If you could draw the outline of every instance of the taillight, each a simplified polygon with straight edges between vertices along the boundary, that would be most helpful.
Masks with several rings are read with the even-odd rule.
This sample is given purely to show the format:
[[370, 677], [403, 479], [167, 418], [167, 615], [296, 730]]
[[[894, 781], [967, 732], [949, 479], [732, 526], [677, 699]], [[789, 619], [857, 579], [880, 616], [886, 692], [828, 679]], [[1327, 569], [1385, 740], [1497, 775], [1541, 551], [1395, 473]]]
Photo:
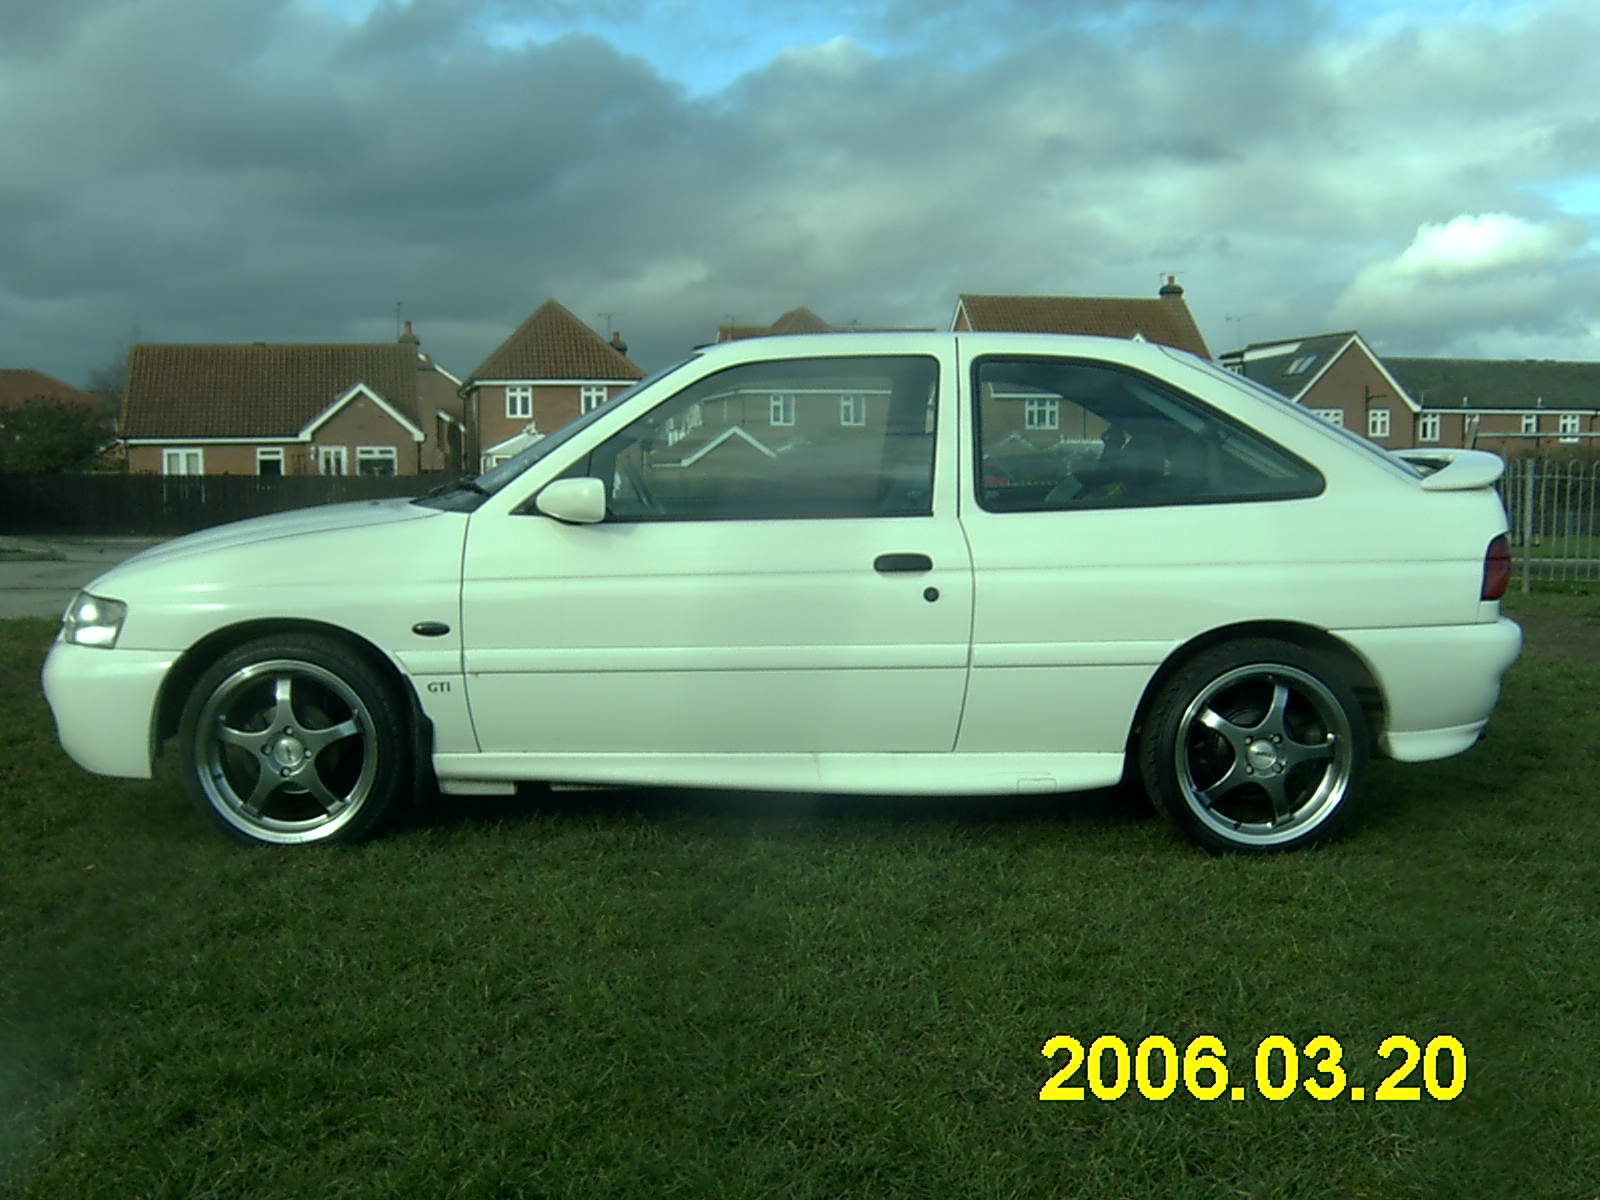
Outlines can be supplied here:
[[1491, 540], [1486, 551], [1483, 568], [1481, 600], [1494, 601], [1501, 599], [1508, 587], [1511, 573], [1511, 557], [1509, 541], [1504, 533]]

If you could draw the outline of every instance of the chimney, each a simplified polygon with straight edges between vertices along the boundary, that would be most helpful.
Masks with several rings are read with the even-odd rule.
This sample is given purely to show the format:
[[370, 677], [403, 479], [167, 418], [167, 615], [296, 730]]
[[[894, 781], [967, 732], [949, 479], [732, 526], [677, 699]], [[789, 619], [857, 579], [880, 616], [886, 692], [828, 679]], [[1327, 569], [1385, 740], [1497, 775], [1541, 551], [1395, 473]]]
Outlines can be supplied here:
[[623, 340], [619, 329], [611, 334], [610, 345], [620, 353], [626, 355], [628, 348], [627, 343]]
[[1184, 289], [1176, 283], [1174, 275], [1167, 275], [1167, 282], [1159, 289], [1159, 296], [1163, 299], [1181, 300], [1184, 294]]
[[420, 345], [420, 339], [414, 334], [411, 321], [408, 319], [403, 322], [403, 331], [397, 339], [399, 343], [414, 345]]

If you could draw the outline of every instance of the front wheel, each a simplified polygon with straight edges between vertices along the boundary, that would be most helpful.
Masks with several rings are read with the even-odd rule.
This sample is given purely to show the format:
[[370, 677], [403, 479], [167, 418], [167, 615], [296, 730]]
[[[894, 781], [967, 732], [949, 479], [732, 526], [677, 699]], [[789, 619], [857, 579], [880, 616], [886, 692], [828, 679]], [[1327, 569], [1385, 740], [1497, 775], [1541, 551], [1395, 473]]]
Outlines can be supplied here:
[[371, 833], [407, 785], [410, 757], [408, 723], [388, 681], [366, 661], [335, 640], [311, 635], [282, 636], [254, 641], [227, 654], [202, 674], [184, 707], [179, 729], [181, 771], [186, 791], [197, 808], [231, 834], [253, 842], [285, 844], [358, 840]]
[[1294, 645], [1269, 639], [1251, 639], [1211, 648], [1184, 665], [1160, 688], [1141, 731], [1137, 747], [1141, 774], [1153, 803], [1189, 837], [1210, 849], [1259, 851], [1295, 848], [1328, 837], [1350, 817], [1367, 764], [1369, 735], [1365, 715], [1348, 684], [1324, 657]]

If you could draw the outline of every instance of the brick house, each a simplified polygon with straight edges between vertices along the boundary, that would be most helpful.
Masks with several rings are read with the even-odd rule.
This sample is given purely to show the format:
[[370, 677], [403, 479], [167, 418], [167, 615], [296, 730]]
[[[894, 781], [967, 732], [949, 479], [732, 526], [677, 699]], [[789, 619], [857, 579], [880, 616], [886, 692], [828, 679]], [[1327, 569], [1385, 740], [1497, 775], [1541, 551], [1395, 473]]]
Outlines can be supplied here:
[[[1588, 445], [1600, 430], [1600, 362], [1584, 362], [1388, 357], [1383, 361], [1421, 406], [1422, 419], [1440, 444], [1488, 449], [1502, 455], [1566, 452]], [[1432, 440], [1419, 437], [1418, 444], [1432, 444]]]
[[1220, 356], [1221, 364], [1312, 410], [1328, 422], [1359, 432], [1385, 448], [1408, 448], [1418, 444], [1419, 435], [1430, 431], [1420, 419], [1422, 409], [1356, 331], [1347, 331], [1256, 344]]
[[462, 431], [458, 380], [422, 353], [409, 324], [395, 343], [266, 344], [138, 344], [130, 348], [122, 427], [130, 471], [143, 473], [269, 475], [412, 474], [461, 468]]
[[1082, 334], [1144, 340], [1174, 347], [1209, 359], [1210, 353], [1184, 298], [1184, 290], [1170, 275], [1155, 299], [1022, 295], [960, 294], [950, 326], [953, 331], [1020, 332]]
[[1506, 455], [1575, 446], [1600, 429], [1600, 363], [1393, 357], [1379, 358], [1355, 330], [1257, 344], [1222, 355], [1222, 364], [1388, 449], [1436, 446], [1485, 448]]
[[514, 332], [473, 371], [461, 387], [471, 456], [483, 471], [508, 458], [529, 443], [600, 404], [643, 377], [644, 373], [626, 357], [626, 346], [618, 333], [608, 342], [552, 298], [531, 313]]

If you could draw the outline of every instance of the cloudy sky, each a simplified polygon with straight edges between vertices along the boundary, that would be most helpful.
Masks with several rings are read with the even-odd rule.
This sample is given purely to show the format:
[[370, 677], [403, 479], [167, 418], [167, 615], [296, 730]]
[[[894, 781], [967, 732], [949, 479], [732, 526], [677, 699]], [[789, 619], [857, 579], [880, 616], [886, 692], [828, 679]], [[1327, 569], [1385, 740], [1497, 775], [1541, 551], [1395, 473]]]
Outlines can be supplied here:
[[1388, 353], [1600, 359], [1600, 119], [1590, 91], [1600, 63], [1600, 7], [1591, 0], [1392, 4], [1371, 0], [752, 0], [744, 5], [638, 0], [0, 0], [0, 367], [33, 367], [80, 385], [133, 341], [390, 340], [398, 306], [443, 366], [469, 373], [532, 308], [552, 295], [602, 331], [613, 322], [646, 368], [672, 360], [727, 321], [765, 322], [802, 303], [835, 322], [945, 326], [960, 291], [1150, 296], [1175, 273], [1214, 352], [1265, 339], [1354, 327]]

